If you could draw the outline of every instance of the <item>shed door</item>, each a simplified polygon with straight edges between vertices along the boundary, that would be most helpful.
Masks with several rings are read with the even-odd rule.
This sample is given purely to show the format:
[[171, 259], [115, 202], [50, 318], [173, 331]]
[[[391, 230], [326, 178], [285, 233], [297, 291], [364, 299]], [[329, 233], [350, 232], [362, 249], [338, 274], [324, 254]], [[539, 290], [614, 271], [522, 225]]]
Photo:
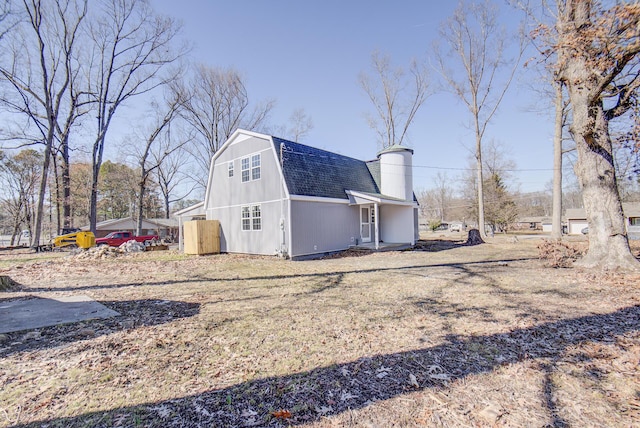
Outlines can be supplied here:
[[362, 206], [360, 211], [361, 223], [361, 239], [363, 243], [371, 242], [371, 214], [369, 206]]

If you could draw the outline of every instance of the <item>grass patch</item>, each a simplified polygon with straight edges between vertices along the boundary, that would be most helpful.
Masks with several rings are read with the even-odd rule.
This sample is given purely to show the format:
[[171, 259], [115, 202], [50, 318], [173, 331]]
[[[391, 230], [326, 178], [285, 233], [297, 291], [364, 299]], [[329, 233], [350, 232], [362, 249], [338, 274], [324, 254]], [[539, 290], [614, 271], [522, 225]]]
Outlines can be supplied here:
[[5, 415], [0, 426], [191, 426], [197, 424], [211, 426], [453, 426], [544, 426], [559, 420], [571, 426], [630, 426], [640, 415], [637, 392], [640, 381], [637, 364], [640, 347], [638, 312], [640, 278], [547, 268], [538, 259], [537, 240], [512, 241], [496, 238], [487, 244], [471, 247], [425, 242], [423, 251], [392, 252], [300, 262], [236, 255], [198, 257], [159, 252], [90, 262], [68, 258], [40, 263], [9, 262], [5, 272], [25, 288], [10, 295], [53, 295], [86, 294], [121, 313], [120, 317], [41, 329], [37, 336], [24, 332], [9, 333], [0, 342], [0, 401]]

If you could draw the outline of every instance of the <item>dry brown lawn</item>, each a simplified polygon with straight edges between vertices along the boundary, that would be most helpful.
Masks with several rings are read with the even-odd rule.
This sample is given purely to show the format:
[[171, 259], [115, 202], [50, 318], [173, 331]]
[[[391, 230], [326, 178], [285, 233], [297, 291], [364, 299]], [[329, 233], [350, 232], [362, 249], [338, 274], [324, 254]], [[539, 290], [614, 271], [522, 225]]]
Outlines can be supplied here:
[[485, 245], [470, 247], [442, 241], [423, 244], [423, 251], [371, 253], [300, 262], [237, 255], [183, 256], [171, 251], [129, 255], [107, 260], [86, 260], [63, 254], [34, 255], [0, 251], [0, 275], [8, 275], [22, 286], [20, 290], [0, 293], [0, 301], [27, 296], [43, 297], [85, 294], [122, 314], [118, 317], [0, 335], [0, 426], [246, 427], [257, 426], [358, 427], [487, 426], [524, 427], [631, 427], [640, 422], [640, 276], [545, 267], [538, 259], [537, 239], [521, 239], [518, 243], [498, 236]]

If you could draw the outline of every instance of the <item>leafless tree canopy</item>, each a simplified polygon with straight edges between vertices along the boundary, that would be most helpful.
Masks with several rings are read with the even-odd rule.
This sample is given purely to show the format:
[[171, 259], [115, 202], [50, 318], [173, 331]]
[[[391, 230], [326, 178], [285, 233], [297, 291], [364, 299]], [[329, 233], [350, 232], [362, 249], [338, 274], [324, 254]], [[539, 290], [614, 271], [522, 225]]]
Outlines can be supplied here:
[[362, 72], [359, 76], [359, 82], [374, 107], [375, 113], [367, 116], [368, 125], [376, 132], [378, 139], [378, 144], [381, 149], [397, 144], [401, 144], [406, 140], [408, 131], [418, 111], [427, 99], [429, 86], [428, 81], [428, 75], [426, 69], [415, 60], [410, 65], [408, 75], [403, 68], [392, 66], [390, 57], [375, 51], [372, 55], [372, 66], [373, 76]]
[[78, 116], [77, 110], [78, 106], [73, 84], [77, 76], [78, 56], [78, 39], [87, 11], [87, 2], [78, 0], [58, 0], [46, 2], [39, 0], [26, 0], [21, 3], [12, 3], [19, 18], [14, 28], [4, 38], [4, 54], [0, 60], [0, 75], [6, 84], [0, 103], [12, 112], [17, 121], [16, 127], [7, 138], [23, 143], [38, 142], [44, 146], [43, 164], [31, 245], [39, 244], [44, 212], [44, 202], [51, 158], [58, 143], [61, 148], [68, 142], [68, 130]]
[[[437, 64], [448, 89], [454, 93], [467, 107], [471, 116], [471, 121], [475, 136], [475, 150], [478, 191], [477, 201], [478, 211], [478, 223], [481, 235], [485, 239], [484, 199], [483, 180], [482, 143], [488, 125], [496, 113], [519, 65], [524, 48], [524, 37], [520, 37], [515, 58], [506, 58], [505, 53], [506, 45], [512, 38], [498, 21], [497, 7], [488, 1], [471, 2], [461, 1], [452, 16], [441, 28], [440, 37], [444, 47], [436, 44], [434, 48]], [[462, 71], [455, 74], [454, 69]]]
[[191, 154], [199, 167], [194, 180], [204, 187], [211, 158], [236, 129], [241, 128], [255, 130], [264, 125], [266, 120], [274, 105], [274, 101], [267, 101], [252, 107], [247, 90], [242, 77], [239, 72], [231, 68], [225, 69], [215, 68], [201, 64], [196, 67], [193, 76], [189, 81], [184, 83], [183, 91], [187, 94], [183, 115], [184, 119], [189, 123], [197, 135], [190, 147]]
[[185, 52], [172, 46], [180, 30], [180, 26], [172, 19], [154, 14], [146, 0], [105, 0], [102, 14], [93, 17], [89, 33], [93, 48], [90, 59], [90, 75], [88, 81], [88, 91], [95, 107], [96, 121], [96, 132], [92, 150], [92, 159], [93, 169], [90, 217], [90, 229], [95, 231], [97, 207], [98, 179], [103, 156], [106, 134], [119, 107], [129, 99], [146, 93], [175, 78], [175, 75], [166, 74], [168, 66], [179, 60]]

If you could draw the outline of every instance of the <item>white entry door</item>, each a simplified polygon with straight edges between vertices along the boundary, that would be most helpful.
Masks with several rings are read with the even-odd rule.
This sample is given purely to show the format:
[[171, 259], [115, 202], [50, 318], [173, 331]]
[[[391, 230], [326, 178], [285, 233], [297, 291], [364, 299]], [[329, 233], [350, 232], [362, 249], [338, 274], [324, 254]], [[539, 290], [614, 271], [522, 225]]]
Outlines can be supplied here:
[[361, 239], [363, 243], [367, 243], [371, 242], [371, 210], [369, 206], [362, 206], [360, 211], [361, 223]]

